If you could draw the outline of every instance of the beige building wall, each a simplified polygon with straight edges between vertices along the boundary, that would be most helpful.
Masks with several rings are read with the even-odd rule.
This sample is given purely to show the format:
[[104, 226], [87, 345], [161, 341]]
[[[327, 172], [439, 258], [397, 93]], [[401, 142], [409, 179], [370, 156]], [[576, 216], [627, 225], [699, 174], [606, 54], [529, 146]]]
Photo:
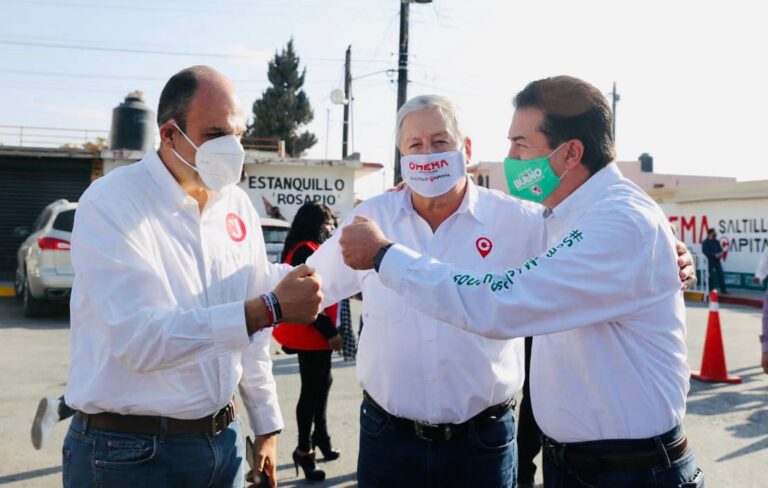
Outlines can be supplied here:
[[736, 183], [736, 178], [728, 177], [665, 174], [652, 172], [642, 172], [640, 161], [619, 161], [616, 163], [625, 177], [647, 191], [656, 188], [663, 188], [732, 183]]
[[[641, 161], [617, 161], [617, 165], [625, 177], [647, 191], [657, 188], [672, 188], [705, 185], [717, 185], [736, 182], [736, 178], [707, 176], [665, 174], [641, 171]], [[508, 192], [504, 174], [503, 163], [499, 162], [481, 162], [468, 168], [468, 172], [473, 175], [474, 181], [486, 187], [502, 191], [506, 193]]]

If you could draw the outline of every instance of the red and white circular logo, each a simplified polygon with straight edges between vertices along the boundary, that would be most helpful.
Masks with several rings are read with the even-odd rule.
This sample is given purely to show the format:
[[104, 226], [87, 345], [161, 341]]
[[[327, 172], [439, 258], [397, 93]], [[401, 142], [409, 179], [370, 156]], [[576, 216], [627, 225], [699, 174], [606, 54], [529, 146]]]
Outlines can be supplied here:
[[241, 218], [237, 215], [233, 213], [229, 213], [226, 217], [226, 226], [229, 237], [234, 241], [239, 242], [245, 239], [246, 235], [246, 228], [244, 223]]
[[490, 239], [485, 237], [481, 237], [476, 240], [476, 247], [478, 251], [484, 259], [491, 251], [493, 246], [493, 245]]

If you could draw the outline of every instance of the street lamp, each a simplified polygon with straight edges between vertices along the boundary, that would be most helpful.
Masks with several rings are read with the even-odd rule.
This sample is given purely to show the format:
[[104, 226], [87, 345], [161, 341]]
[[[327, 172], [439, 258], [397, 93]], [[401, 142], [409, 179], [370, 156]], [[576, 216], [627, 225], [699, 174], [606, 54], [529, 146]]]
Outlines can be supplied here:
[[[345, 96], [344, 90], [339, 89], [335, 89], [330, 92], [329, 97], [332, 104], [338, 105], [349, 105], [349, 100]], [[325, 159], [328, 160], [328, 150], [329, 128], [330, 114], [330, 110], [328, 107], [327, 111], [326, 124], [326, 138]], [[346, 147], [346, 130], [344, 136], [343, 147]], [[344, 123], [347, 123], [346, 118]]]

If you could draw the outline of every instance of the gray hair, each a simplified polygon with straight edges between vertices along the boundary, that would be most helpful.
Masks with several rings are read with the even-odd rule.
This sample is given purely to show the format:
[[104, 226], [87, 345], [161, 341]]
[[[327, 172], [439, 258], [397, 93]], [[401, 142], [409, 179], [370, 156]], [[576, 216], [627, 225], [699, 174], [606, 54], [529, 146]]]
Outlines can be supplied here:
[[438, 95], [421, 95], [410, 99], [402, 105], [397, 114], [396, 131], [396, 145], [400, 148], [402, 125], [406, 116], [412, 113], [427, 109], [436, 109], [441, 115], [446, 125], [448, 131], [455, 139], [460, 146], [464, 144], [464, 137], [458, 122], [457, 110], [454, 104], [449, 98]]

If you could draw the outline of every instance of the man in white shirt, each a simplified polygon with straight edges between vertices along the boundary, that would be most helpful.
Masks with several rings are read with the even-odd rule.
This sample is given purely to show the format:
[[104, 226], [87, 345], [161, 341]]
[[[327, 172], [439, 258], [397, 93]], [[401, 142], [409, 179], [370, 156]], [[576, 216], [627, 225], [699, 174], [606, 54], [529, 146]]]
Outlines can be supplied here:
[[445, 264], [389, 240], [373, 221], [357, 217], [358, 222], [344, 229], [340, 241], [346, 263], [357, 270], [377, 269], [380, 283], [399, 294], [405, 303], [438, 320], [487, 337], [500, 339], [536, 335], [533, 345], [531, 389], [534, 414], [544, 434], [544, 480], [547, 487], [634, 486], [674, 487], [703, 485], [703, 475], [694, 460], [682, 427], [690, 371], [685, 343], [685, 310], [675, 265], [675, 242], [666, 218], [656, 204], [635, 185], [623, 178], [613, 162], [615, 156], [610, 108], [600, 90], [576, 78], [561, 76], [532, 82], [515, 97], [516, 109], [509, 132], [511, 148], [504, 167], [511, 193], [545, 204], [546, 249], [522, 265], [511, 264], [493, 272]]
[[[358, 482], [361, 488], [434, 486], [499, 488], [514, 486], [516, 462], [514, 395], [523, 386], [523, 339], [505, 340], [489, 339], [446, 326], [403, 303], [397, 295], [383, 286], [374, 272], [357, 272], [343, 264], [336, 234], [323, 244], [307, 261], [323, 278], [323, 293], [327, 304], [363, 291], [363, 327], [357, 357], [357, 376], [365, 392], [360, 415], [360, 445], [358, 461]], [[540, 208], [473, 184], [466, 176], [464, 139], [453, 104], [446, 98], [432, 95], [412, 98], [399, 110], [396, 140], [402, 155], [401, 165], [407, 190], [382, 194], [361, 203], [347, 218], [347, 223], [358, 214], [374, 216], [391, 236], [444, 261], [491, 271], [515, 255], [521, 259], [537, 251], [543, 243]], [[510, 227], [520, 230], [514, 237], [508, 233]], [[505, 214], [505, 222], [495, 216]]]
[[64, 486], [154, 487], [223, 486], [242, 487], [244, 479], [244, 442], [233, 394], [238, 385], [256, 438], [257, 465], [268, 473], [274, 486], [276, 435], [283, 427], [269, 355], [270, 331], [261, 330], [283, 320], [297, 323], [312, 322], [320, 309], [319, 278], [306, 266], [294, 269], [268, 264], [258, 216], [245, 193], [235, 186], [241, 174], [244, 152], [239, 140], [245, 129], [243, 114], [230, 81], [210, 67], [198, 66], [180, 71], [169, 80], [160, 97], [158, 112], [161, 148], [149, 151], [141, 161], [114, 171], [94, 182], [80, 199], [73, 233], [72, 258], [76, 274], [71, 303], [70, 366], [65, 400], [76, 411], [64, 443]]
[[[762, 333], [760, 336], [761, 349], [762, 353], [761, 361], [761, 365], [765, 373], [768, 374], [768, 290], [767, 290], [763, 301], [762, 324]], [[768, 277], [768, 247], [765, 248], [760, 257], [753, 281], [756, 284], [761, 285]]]
[[[523, 339], [501, 340], [489, 339], [441, 324], [410, 306], [383, 285], [373, 271], [357, 272], [343, 264], [338, 233], [326, 242], [307, 261], [323, 278], [323, 293], [328, 304], [362, 291], [365, 328], [361, 335], [357, 359], [357, 375], [365, 393], [361, 408], [358, 482], [362, 488], [379, 486], [506, 487], [515, 485], [516, 454], [513, 397], [523, 384]], [[403, 191], [383, 194], [363, 202], [346, 219], [349, 224], [358, 214], [374, 217], [388, 235], [445, 262], [490, 271], [513, 261], [521, 265], [526, 257], [537, 253], [545, 243], [541, 214], [543, 208], [473, 184], [465, 174], [464, 140], [453, 104], [444, 97], [430, 95], [411, 98], [398, 112], [397, 135], [404, 180], [409, 186]]]

